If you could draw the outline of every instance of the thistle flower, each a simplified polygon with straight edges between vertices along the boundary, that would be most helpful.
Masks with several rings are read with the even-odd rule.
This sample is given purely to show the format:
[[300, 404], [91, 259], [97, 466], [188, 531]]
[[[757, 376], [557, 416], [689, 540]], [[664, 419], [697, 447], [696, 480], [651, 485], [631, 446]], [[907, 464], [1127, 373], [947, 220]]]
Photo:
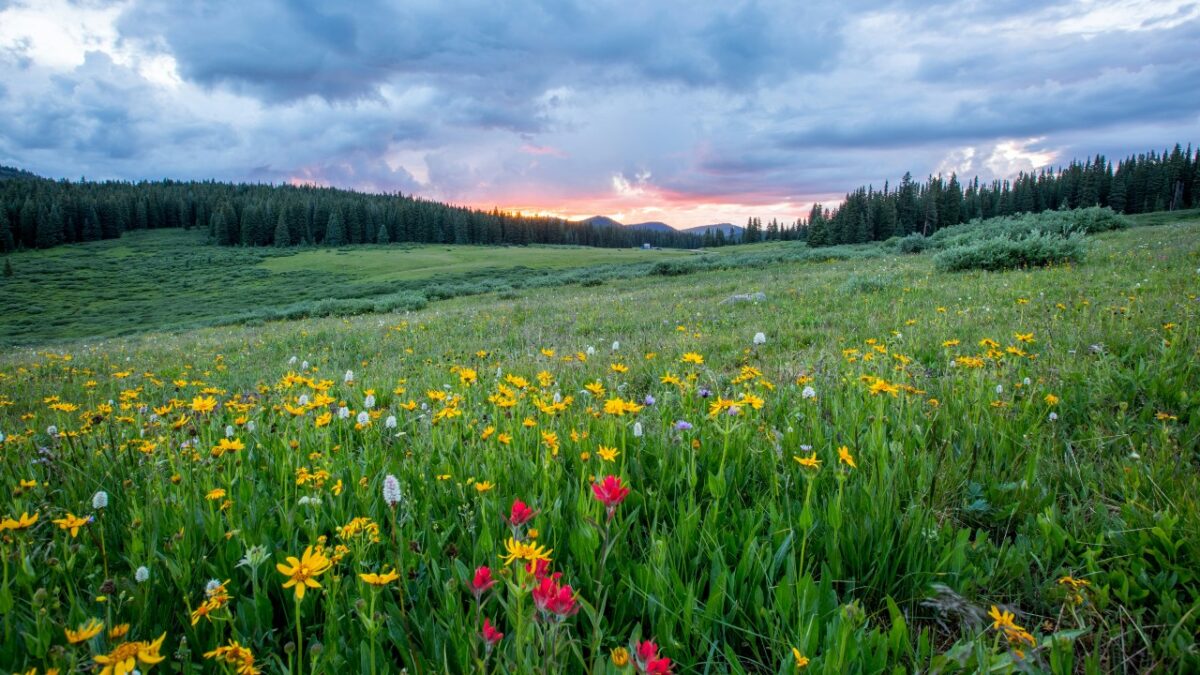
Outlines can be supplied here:
[[374, 408], [376, 401], [375, 395], [366, 395], [364, 402], [364, 408], [369, 409], [367, 410]]
[[301, 364], [301, 369], [307, 371], [310, 367], [310, 363], [306, 360], [304, 360]]
[[347, 419], [350, 415], [350, 411], [347, 407], [343, 406], [338, 408], [337, 415], [339, 419]]
[[135, 572], [134, 578], [137, 583], [144, 583], [149, 580], [150, 573], [148, 568], [145, 566], [139, 566]]
[[648, 406], [652, 406], [656, 404], [656, 399], [652, 395], [648, 394], [644, 398], [644, 405]]
[[358, 425], [363, 426], [367, 426], [370, 422], [370, 415], [365, 411], [360, 411], [356, 417], [356, 421]]
[[1056, 422], [1058, 419], [1058, 414], [1055, 412], [1051, 411], [1048, 415], [1048, 420], [1051, 422]]
[[233, 425], [226, 425], [224, 432], [226, 437], [231, 439], [234, 435], [235, 431]]
[[678, 431], [688, 431], [693, 429], [693, 425], [688, 422], [684, 420], [680, 420], [675, 423], [674, 428]]
[[343, 381], [347, 384], [352, 384], [354, 381], [354, 374], [352, 370], [347, 370], [344, 375]]
[[642, 426], [640, 422], [635, 422], [633, 426], [633, 435], [635, 438], [639, 438], [643, 436], [643, 430]]
[[802, 391], [801, 395], [803, 399], [813, 399], [816, 397], [816, 393], [815, 389], [811, 386], [805, 386]]
[[619, 350], [620, 346], [620, 342], [619, 341], [615, 341], [612, 343], [611, 350], [615, 352]]
[[397, 427], [397, 419], [395, 415], [389, 415], [385, 420], [385, 428], [389, 429], [393, 429]]
[[766, 343], [766, 338], [765, 333], [761, 332], [757, 332], [753, 338], [753, 345], [761, 345]]
[[93, 509], [98, 510], [105, 509], [108, 505], [108, 494], [104, 491], [98, 491], [93, 495], [92, 504]]
[[401, 501], [402, 497], [400, 485], [398, 480], [394, 475], [388, 474], [384, 480], [382, 490], [384, 502], [390, 507], [393, 508]]
[[54, 425], [49, 425], [46, 430], [47, 434], [51, 437], [56, 437], [58, 434], [58, 428]]

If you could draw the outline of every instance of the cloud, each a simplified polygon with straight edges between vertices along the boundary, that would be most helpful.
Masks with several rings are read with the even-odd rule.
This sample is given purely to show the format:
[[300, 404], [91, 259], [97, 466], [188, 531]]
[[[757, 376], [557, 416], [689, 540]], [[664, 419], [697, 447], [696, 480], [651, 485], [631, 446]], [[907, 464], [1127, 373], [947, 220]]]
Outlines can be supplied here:
[[485, 0], [366, 0], [344, 6], [312, 0], [182, 3], [165, 0], [0, 0], [0, 161], [54, 176], [296, 181], [382, 191], [398, 190], [461, 203], [583, 216], [599, 213], [691, 225], [757, 216], [793, 219], [815, 201], [830, 202], [859, 185], [948, 170], [987, 179], [1099, 152], [1115, 157], [1180, 141], [1200, 141], [1200, 71], [1193, 46], [1200, 42], [1200, 3], [1170, 0], [1067, 0], [1051, 3], [993, 0], [710, 1], [680, 0], [638, 4], [601, 0], [489, 2]]

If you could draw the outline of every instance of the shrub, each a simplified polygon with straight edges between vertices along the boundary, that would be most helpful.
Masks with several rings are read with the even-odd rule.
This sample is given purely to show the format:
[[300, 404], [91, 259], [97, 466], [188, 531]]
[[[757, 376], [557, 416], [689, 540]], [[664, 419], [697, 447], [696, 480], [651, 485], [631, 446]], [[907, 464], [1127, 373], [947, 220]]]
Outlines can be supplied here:
[[922, 234], [918, 233], [914, 233], [898, 240], [897, 249], [900, 253], [909, 254], [918, 254], [930, 248], [931, 244], [928, 238]]
[[895, 281], [894, 275], [887, 273], [865, 274], [855, 273], [848, 276], [842, 284], [840, 290], [845, 293], [851, 294], [879, 292], [893, 285]]
[[1078, 235], [1066, 237], [1037, 232], [1018, 240], [1001, 236], [952, 247], [940, 252], [934, 259], [935, 267], [941, 271], [960, 271], [972, 269], [999, 270], [1048, 265], [1058, 263], [1079, 261], [1083, 255], [1083, 243]]

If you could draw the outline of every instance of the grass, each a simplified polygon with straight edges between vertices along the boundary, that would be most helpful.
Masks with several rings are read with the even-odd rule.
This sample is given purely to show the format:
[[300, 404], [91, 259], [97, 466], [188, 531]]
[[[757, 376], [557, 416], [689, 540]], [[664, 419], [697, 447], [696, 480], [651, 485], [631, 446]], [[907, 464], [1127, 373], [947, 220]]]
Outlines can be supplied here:
[[471, 284], [503, 277], [529, 277], [562, 270], [673, 259], [691, 254], [674, 250], [604, 249], [581, 247], [369, 246], [338, 250], [265, 249], [222, 247], [206, 244], [204, 235], [196, 231], [156, 230], [127, 233], [123, 238], [11, 255], [15, 276], [0, 279], [0, 344], [37, 344], [58, 339], [108, 337], [156, 329], [179, 328], [253, 319], [270, 310], [285, 308], [304, 313], [309, 305], [326, 299], [353, 300], [422, 290], [448, 282]]
[[[530, 288], [445, 300], [418, 312], [210, 328], [7, 352], [0, 359], [0, 412], [9, 531], [4, 532], [0, 662], [14, 670], [79, 667], [129, 641], [162, 640], [160, 670], [215, 668], [207, 653], [237, 640], [267, 672], [630, 672], [611, 651], [651, 639], [676, 672], [796, 672], [795, 649], [816, 673], [905, 671], [1190, 672], [1200, 668], [1200, 509], [1197, 304], [1200, 222], [1096, 234], [1084, 264], [1005, 272], [935, 273], [930, 255], [885, 255], [606, 280], [603, 287]], [[336, 561], [299, 601], [275, 565], [310, 548]], [[547, 581], [501, 560], [508, 538], [552, 549]], [[63, 632], [93, 618], [130, 628], [126, 638], [98, 635], [70, 645]], [[608, 513], [591, 486], [606, 475], [619, 476], [630, 493]], [[400, 578], [375, 589], [357, 575], [396, 568]], [[470, 589], [483, 565], [500, 581], [477, 598]], [[505, 523], [517, 498], [536, 511], [528, 524]], [[506, 635], [490, 650], [479, 635], [483, 617]], [[74, 536], [53, 522], [69, 513], [91, 519]], [[732, 293], [766, 292], [766, 302], [721, 304]], [[389, 506], [381, 489], [388, 475], [396, 477], [402, 499]], [[537, 606], [559, 584], [570, 584], [555, 605]], [[15, 519], [26, 512], [40, 517], [28, 528]], [[93, 494], [103, 490], [109, 504], [94, 509]]]

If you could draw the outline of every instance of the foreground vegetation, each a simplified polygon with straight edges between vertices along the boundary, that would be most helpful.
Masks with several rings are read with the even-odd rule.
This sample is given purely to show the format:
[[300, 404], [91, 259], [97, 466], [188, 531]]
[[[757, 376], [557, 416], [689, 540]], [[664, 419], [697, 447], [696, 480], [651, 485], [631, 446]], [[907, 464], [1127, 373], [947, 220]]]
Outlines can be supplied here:
[[[845, 672], [915, 671], [1184, 672], [1200, 669], [1200, 553], [1197, 299], [1200, 223], [1095, 234], [1085, 264], [997, 273], [936, 274], [930, 257], [874, 254], [873, 258], [670, 273], [604, 282], [606, 288], [538, 288], [442, 302], [419, 312], [220, 328], [8, 353], [0, 361], [0, 427], [5, 487], [0, 662], [11, 670], [97, 668], [117, 660], [153, 672], [386, 672], [402, 664], [411, 672]], [[757, 290], [766, 293], [758, 302], [723, 302]]]

